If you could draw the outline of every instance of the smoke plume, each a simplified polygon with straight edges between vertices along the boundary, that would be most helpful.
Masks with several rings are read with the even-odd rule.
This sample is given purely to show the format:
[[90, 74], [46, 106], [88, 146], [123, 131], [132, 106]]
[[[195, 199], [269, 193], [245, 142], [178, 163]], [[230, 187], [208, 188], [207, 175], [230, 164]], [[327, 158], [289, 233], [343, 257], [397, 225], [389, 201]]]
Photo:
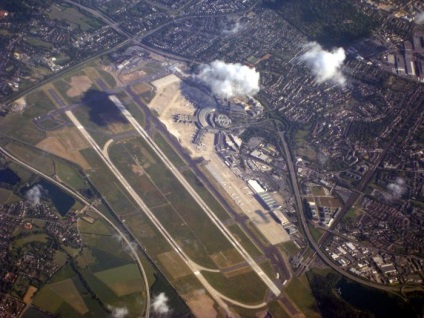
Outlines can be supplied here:
[[304, 47], [308, 50], [300, 57], [300, 60], [306, 62], [315, 76], [318, 83], [320, 83], [331, 80], [332, 81], [343, 86], [345, 84], [346, 80], [341, 71], [341, 67], [346, 57], [345, 52], [343, 48], [338, 48], [331, 51], [324, 50], [317, 42], [311, 42]]
[[44, 192], [47, 191], [40, 185], [38, 184], [34, 186], [26, 192], [26, 197], [31, 206], [35, 206], [39, 205]]
[[112, 310], [111, 317], [114, 318], [123, 318], [127, 317], [127, 316], [129, 312], [127, 308], [123, 307], [118, 307], [108, 306], [109, 309]]
[[398, 177], [395, 181], [394, 183], [389, 183], [387, 187], [390, 193], [393, 198], [397, 199], [401, 198], [404, 193], [405, 193], [407, 189], [405, 183], [405, 181], [401, 178]]
[[168, 302], [168, 298], [163, 292], [159, 294], [152, 299], [151, 307], [153, 312], [160, 315], [165, 315], [170, 313], [170, 308], [167, 303]]
[[259, 90], [259, 82], [260, 74], [254, 69], [252, 69], [244, 65], [237, 63], [227, 63], [217, 60], [209, 64], [204, 64], [200, 66], [200, 72], [196, 77], [210, 87], [211, 91], [216, 95], [225, 98], [231, 98], [237, 96], [241, 97], [249, 95], [252, 96], [256, 94]]
[[418, 24], [424, 24], [424, 12], [420, 12], [422, 13], [417, 14], [415, 19], [415, 23]]

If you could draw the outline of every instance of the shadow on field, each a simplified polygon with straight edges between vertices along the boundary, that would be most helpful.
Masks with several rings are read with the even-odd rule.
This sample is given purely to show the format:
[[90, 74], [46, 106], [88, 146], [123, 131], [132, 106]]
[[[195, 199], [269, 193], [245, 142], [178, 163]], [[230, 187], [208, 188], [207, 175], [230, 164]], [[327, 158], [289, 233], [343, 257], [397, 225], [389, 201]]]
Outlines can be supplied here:
[[89, 89], [82, 97], [81, 102], [84, 106], [88, 108], [89, 112], [89, 120], [99, 126], [107, 126], [114, 123], [128, 123], [127, 119], [125, 118], [115, 104], [108, 98], [109, 94], [98, 90]]

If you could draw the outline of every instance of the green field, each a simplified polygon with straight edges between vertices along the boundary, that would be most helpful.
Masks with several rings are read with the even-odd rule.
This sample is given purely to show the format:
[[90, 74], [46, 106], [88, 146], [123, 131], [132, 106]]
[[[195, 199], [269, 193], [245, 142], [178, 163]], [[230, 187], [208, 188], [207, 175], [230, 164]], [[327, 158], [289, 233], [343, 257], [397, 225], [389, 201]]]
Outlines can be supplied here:
[[1, 131], [8, 136], [13, 137], [30, 144], [35, 144], [37, 143], [46, 137], [46, 133], [38, 129], [32, 122], [33, 119], [50, 111], [55, 109], [54, 105], [45, 93], [41, 90], [36, 90], [25, 97], [27, 105], [23, 113], [19, 113], [11, 112], [1, 121], [0, 126]]
[[63, 20], [68, 22], [76, 28], [78, 28], [82, 31], [89, 31], [100, 26], [100, 23], [92, 17], [88, 17], [80, 13], [78, 9], [72, 7], [68, 7], [56, 5], [50, 7], [48, 15], [51, 19], [56, 20]]
[[308, 281], [305, 274], [301, 275], [303, 276], [297, 277], [293, 277], [291, 281], [288, 284], [285, 290], [286, 293], [303, 312], [307, 317], [321, 317], [317, 311], [318, 309]]
[[137, 265], [133, 264], [125, 265], [111, 269], [95, 273], [95, 276], [112, 290], [119, 297], [123, 296], [137, 292], [142, 292], [144, 289], [144, 285]]
[[309, 223], [308, 226], [310, 232], [313, 238], [317, 243], [321, 237], [324, 233], [325, 232], [321, 229], [317, 228], [313, 225]]
[[177, 167], [182, 167], [186, 166], [185, 162], [182, 159], [177, 153], [169, 144], [166, 140], [160, 133], [156, 133], [153, 137], [154, 142], [156, 143], [158, 147], [162, 150], [168, 159]]
[[47, 242], [48, 236], [45, 234], [35, 234], [31, 235], [25, 236], [24, 237], [17, 239], [16, 238], [15, 244], [18, 246], [22, 246], [29, 243], [34, 242], [48, 243]]
[[[128, 141], [115, 144], [110, 147], [110, 155], [112, 160], [134, 188], [139, 190], [141, 197], [169, 232], [180, 244], [190, 257], [206, 266], [213, 266], [209, 258], [209, 254], [230, 249], [231, 245], [223, 236], [180, 184], [172, 174], [140, 138], [135, 138]], [[135, 166], [140, 171], [138, 176], [134, 171]]]
[[232, 225], [227, 227], [234, 236], [234, 237], [238, 239], [238, 240], [248, 253], [253, 257], [259, 257], [263, 255], [263, 254], [256, 245], [252, 242], [241, 228], [239, 225], [235, 224]]
[[0, 188], [0, 204], [10, 204], [14, 202], [15, 202], [22, 200], [11, 191], [3, 188]]
[[61, 181], [65, 183], [71, 187], [75, 189], [82, 189], [86, 188], [86, 183], [84, 178], [79, 171], [79, 168], [70, 163], [58, 158], [54, 158], [55, 170], [57, 175]]
[[297, 255], [297, 254], [300, 250], [297, 246], [293, 241], [287, 241], [289, 242], [282, 243], [282, 248], [287, 255], [289, 256], [293, 256]]
[[257, 275], [252, 271], [229, 278], [227, 278], [220, 273], [202, 272], [204, 276], [212, 286], [224, 295], [235, 300], [248, 304], [257, 304], [263, 302], [267, 291], [267, 287]]

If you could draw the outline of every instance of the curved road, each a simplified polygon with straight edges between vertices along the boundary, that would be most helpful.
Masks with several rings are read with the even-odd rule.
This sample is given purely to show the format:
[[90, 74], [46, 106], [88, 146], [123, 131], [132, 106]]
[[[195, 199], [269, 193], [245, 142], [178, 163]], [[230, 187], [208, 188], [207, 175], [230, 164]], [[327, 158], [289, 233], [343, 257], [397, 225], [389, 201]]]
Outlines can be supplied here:
[[387, 286], [363, 280], [344, 270], [332, 262], [322, 250], [313, 238], [308, 228], [307, 222], [303, 208], [303, 203], [302, 203], [294, 165], [292, 160], [291, 153], [287, 144], [285, 137], [284, 132], [279, 132], [280, 138], [282, 142], [284, 152], [286, 156], [287, 165], [289, 170], [292, 185], [296, 200], [296, 204], [298, 208], [298, 212], [302, 227], [309, 243], [312, 248], [320, 257], [326, 264], [343, 276], [348, 278], [360, 284], [370, 287], [390, 292], [395, 292], [399, 293], [401, 290], [401, 288], [407, 288], [416, 289], [417, 287], [422, 289], [422, 287], [416, 286]]
[[105, 216], [96, 208], [81, 195], [77, 192], [66, 185], [60, 182], [38, 170], [27, 164], [14, 156], [2, 147], [0, 147], [0, 152], [14, 161], [47, 180], [69, 193], [87, 206], [90, 206], [90, 209], [96, 213], [106, 221], [121, 237], [127, 245], [137, 263], [137, 265], [142, 275], [146, 290], [146, 305], [144, 313], [146, 318], [150, 316], [150, 289], [145, 271], [140, 259], [135, 249], [131, 243], [127, 238], [116, 225]]

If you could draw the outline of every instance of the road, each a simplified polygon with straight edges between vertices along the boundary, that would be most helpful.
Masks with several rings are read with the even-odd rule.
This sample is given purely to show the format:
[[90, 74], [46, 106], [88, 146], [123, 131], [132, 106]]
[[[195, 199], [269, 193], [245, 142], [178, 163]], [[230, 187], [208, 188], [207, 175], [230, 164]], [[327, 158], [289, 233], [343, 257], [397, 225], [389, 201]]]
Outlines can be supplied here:
[[89, 206], [91, 210], [97, 214], [104, 220], [116, 231], [126, 244], [129, 250], [133, 256], [136, 262], [144, 281], [146, 292], [146, 306], [144, 310], [144, 316], [149, 318], [150, 314], [150, 289], [146, 273], [143, 266], [141, 261], [133, 245], [117, 226], [105, 216], [96, 208], [89, 202], [80, 194], [76, 191], [64, 184], [36, 169], [17, 158], [2, 147], [0, 147], [0, 152], [12, 160], [21, 165], [59, 187], [70, 194], [76, 198], [81, 202], [87, 206]]
[[181, 173], [167, 157], [130, 113], [115, 95], [110, 95], [109, 99], [116, 104], [116, 105], [121, 112], [140, 135], [177, 179], [184, 187], [211, 220], [218, 228], [221, 232], [230, 242], [238, 252], [242, 255], [245, 260], [259, 276], [264, 283], [265, 283], [275, 296], [280, 296], [280, 289], [275, 284], [264, 272], [256, 262], [246, 251], [221, 221], [214, 213], [187, 181]]
[[378, 284], [368, 281], [363, 280], [344, 270], [331, 261], [327, 256], [321, 249], [319, 245], [313, 238], [310, 232], [308, 227], [307, 222], [303, 208], [303, 204], [301, 199], [300, 192], [297, 180], [296, 171], [293, 162], [292, 157], [283, 132], [278, 132], [283, 145], [283, 149], [286, 157], [287, 164], [289, 171], [293, 189], [295, 195], [298, 211], [300, 222], [302, 226], [303, 231], [308, 241], [309, 245], [320, 257], [327, 265], [340, 274], [345, 277], [360, 284], [370, 287], [386, 291], [391, 292], [399, 293], [402, 287], [405, 288], [409, 288], [412, 290], [416, 289], [419, 286], [389, 286]]

